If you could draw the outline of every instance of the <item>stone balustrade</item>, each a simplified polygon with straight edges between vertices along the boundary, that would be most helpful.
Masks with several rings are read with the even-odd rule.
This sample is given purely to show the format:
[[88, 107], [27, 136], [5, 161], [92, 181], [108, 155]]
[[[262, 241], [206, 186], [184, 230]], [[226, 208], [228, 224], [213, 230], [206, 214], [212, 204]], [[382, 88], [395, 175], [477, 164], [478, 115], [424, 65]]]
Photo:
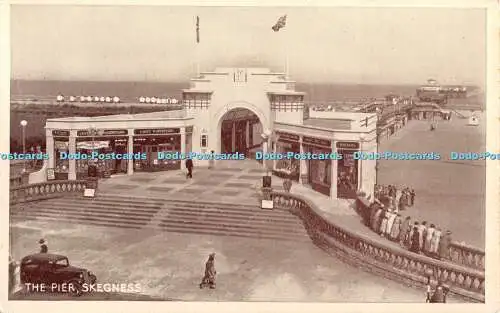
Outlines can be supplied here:
[[10, 188], [10, 203], [13, 204], [25, 202], [41, 200], [62, 196], [71, 193], [83, 192], [87, 182], [83, 180], [65, 180], [63, 181], [52, 181], [41, 183], [17, 186]]
[[[271, 195], [276, 208], [288, 210], [302, 220], [312, 240], [319, 246], [328, 252], [342, 255], [352, 263], [380, 273], [393, 279], [399, 280], [417, 285], [424, 285], [430, 276], [433, 282], [440, 281], [449, 286], [450, 292], [474, 302], [485, 302], [485, 276], [484, 271], [445, 261], [437, 260], [408, 251], [387, 246], [366, 236], [354, 233], [335, 224], [326, 217], [323, 212], [316, 208], [314, 204], [299, 195], [272, 191]], [[450, 249], [453, 254], [464, 254], [476, 252], [454, 244]]]
[[[464, 243], [454, 241], [450, 244], [449, 251], [450, 261], [463, 266], [472, 268], [482, 270], [484, 271], [485, 265], [485, 251], [475, 247], [470, 246]], [[368, 210], [369, 204], [365, 200], [363, 196], [358, 196], [357, 201], [357, 206], [362, 206], [361, 210]]]

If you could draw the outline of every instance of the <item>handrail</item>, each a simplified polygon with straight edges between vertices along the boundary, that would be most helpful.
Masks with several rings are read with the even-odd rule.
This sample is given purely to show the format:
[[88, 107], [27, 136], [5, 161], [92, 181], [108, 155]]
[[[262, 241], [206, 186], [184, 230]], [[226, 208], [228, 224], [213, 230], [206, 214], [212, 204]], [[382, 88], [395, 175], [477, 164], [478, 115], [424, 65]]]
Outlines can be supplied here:
[[[485, 251], [479, 248], [462, 243], [463, 242], [451, 241], [449, 248], [450, 261], [464, 266], [481, 270], [485, 270]], [[367, 205], [361, 200], [365, 200], [362, 196], [357, 198], [359, 204], [361, 204], [364, 206], [364, 210], [368, 209]]]
[[56, 181], [52, 181], [34, 184], [30, 184], [12, 187], [10, 189], [10, 203], [13, 204], [34, 201], [46, 199], [63, 196], [67, 194], [81, 192], [85, 189], [86, 184], [86, 180], [60, 180]]
[[420, 285], [424, 285], [429, 275], [434, 282], [439, 280], [450, 287], [450, 292], [476, 302], [485, 302], [485, 272], [444, 261], [436, 260], [401, 249], [395, 249], [375, 241], [366, 236], [352, 232], [335, 224], [310, 201], [299, 195], [280, 192], [272, 192], [271, 194], [275, 207], [288, 210], [302, 220], [309, 235], [317, 245], [330, 252], [343, 254], [351, 261], [383, 271], [385, 275], [389, 275], [397, 279], [408, 281]]

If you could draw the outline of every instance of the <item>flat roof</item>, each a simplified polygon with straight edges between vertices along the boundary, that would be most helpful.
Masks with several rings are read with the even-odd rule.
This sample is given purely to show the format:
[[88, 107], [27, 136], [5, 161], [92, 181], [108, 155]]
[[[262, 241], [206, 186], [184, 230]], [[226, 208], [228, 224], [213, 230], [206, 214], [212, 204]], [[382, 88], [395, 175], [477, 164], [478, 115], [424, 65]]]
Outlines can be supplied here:
[[54, 122], [81, 122], [88, 121], [86, 122], [113, 121], [136, 120], [142, 120], [146, 119], [150, 120], [173, 119], [183, 119], [187, 118], [186, 112], [183, 110], [173, 110], [169, 111], [162, 111], [146, 113], [132, 114], [125, 114], [111, 115], [88, 117], [81, 117], [77, 116], [51, 119], [47, 119], [47, 121]]
[[352, 120], [348, 119], [336, 119], [316, 118], [311, 118], [304, 120], [304, 125], [320, 127], [335, 130], [349, 130], [352, 128], [351, 125]]
[[306, 93], [304, 92], [295, 91], [287, 90], [284, 90], [280, 91], [270, 91], [266, 92], [269, 94], [276, 95], [306, 95]]

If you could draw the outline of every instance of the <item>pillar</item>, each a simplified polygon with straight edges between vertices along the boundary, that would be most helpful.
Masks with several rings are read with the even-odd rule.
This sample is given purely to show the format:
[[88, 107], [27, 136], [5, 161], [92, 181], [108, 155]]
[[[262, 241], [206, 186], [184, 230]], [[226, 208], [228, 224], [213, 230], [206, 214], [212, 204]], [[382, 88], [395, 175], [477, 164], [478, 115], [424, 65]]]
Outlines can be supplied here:
[[[74, 158], [70, 158], [69, 161], [68, 179], [71, 180], [76, 180], [76, 161]], [[75, 155], [76, 151], [76, 137], [72, 133], [69, 138], [68, 149], [69, 154], [71, 155]]]
[[[273, 145], [273, 154], [276, 155], [277, 151], [277, 147], [278, 141], [275, 141]], [[273, 165], [272, 169], [275, 170], [276, 170], [277, 159], [273, 158], [272, 167]]]
[[[300, 164], [300, 169], [299, 182], [302, 184], [308, 184], [308, 167], [307, 160], [303, 160], [301, 157]], [[305, 150], [302, 141], [302, 137], [300, 137], [299, 142], [300, 150], [300, 154], [303, 155], [305, 154]]]
[[[133, 144], [134, 142], [133, 130], [129, 130], [128, 141], [128, 147], [127, 151], [130, 155], [132, 153], [133, 155]], [[132, 158], [130, 158], [127, 162], [127, 175], [132, 175], [134, 172], [134, 164], [135, 160]]]
[[[181, 128], [180, 135], [180, 139], [181, 155], [185, 155], [186, 153], [186, 135], [185, 128]], [[184, 160], [181, 160], [180, 165], [181, 170], [185, 169], [185, 164]]]
[[[332, 162], [331, 167], [331, 182], [330, 193], [330, 197], [334, 199], [337, 199], [337, 193], [338, 173], [338, 164], [339, 160], [332, 159], [331, 162]], [[332, 140], [331, 144], [331, 148], [332, 152], [333, 153], [337, 154], [338, 153], [336, 145], [336, 142]]]
[[52, 168], [52, 170], [55, 166], [55, 160], [56, 156], [54, 152], [55, 152], [54, 147], [54, 139], [52, 135], [48, 136], [46, 136], [46, 153], [47, 153], [49, 157], [48, 162], [48, 168]]
[[248, 119], [246, 122], [246, 145], [245, 147], [247, 148], [252, 145], [251, 141], [250, 140], [250, 122]]
[[234, 122], [232, 123], [232, 127], [231, 144], [231, 153], [235, 151], [236, 149], [236, 122]]
[[[269, 149], [268, 150], [269, 138], [268, 141], [264, 141], [262, 144], [262, 149], [263, 155], [265, 155], [267, 154]], [[262, 160], [262, 164], [264, 169], [268, 169], [268, 161], [270, 160], [264, 160], [266, 159]]]

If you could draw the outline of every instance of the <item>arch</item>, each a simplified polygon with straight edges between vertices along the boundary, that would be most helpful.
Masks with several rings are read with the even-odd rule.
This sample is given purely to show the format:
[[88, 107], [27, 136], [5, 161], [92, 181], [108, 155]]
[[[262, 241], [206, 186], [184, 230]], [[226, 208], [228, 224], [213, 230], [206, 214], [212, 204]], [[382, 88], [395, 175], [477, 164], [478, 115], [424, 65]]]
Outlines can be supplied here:
[[270, 120], [269, 116], [264, 113], [260, 108], [251, 103], [244, 101], [237, 101], [235, 102], [231, 102], [222, 107], [216, 111], [214, 115], [212, 115], [212, 120], [217, 121], [216, 134], [216, 152], [220, 154], [221, 140], [220, 136], [222, 124], [224, 116], [230, 111], [236, 109], [246, 109], [254, 113], [258, 117], [261, 124], [262, 124], [263, 132], [269, 131], [270, 127]]

